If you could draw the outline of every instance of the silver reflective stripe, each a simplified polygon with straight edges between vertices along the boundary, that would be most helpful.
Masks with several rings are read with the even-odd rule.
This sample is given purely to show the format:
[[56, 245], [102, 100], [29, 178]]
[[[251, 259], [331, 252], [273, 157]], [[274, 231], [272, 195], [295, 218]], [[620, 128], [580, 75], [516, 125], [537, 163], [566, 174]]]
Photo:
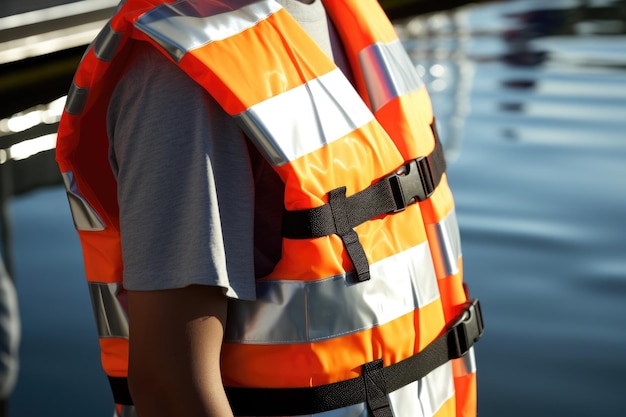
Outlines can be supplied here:
[[115, 32], [112, 28], [109, 22], [98, 35], [94, 42], [94, 53], [98, 59], [107, 62], [112, 60], [120, 43], [123, 34], [120, 32]]
[[449, 399], [453, 397], [455, 393], [451, 363], [449, 362], [437, 368], [421, 379], [413, 383], [399, 389], [393, 392], [389, 395], [393, 413], [394, 416], [430, 417], [434, 416]]
[[316, 150], [343, 137], [349, 133], [373, 120], [373, 115], [339, 68], [297, 87], [255, 105], [237, 116], [240, 125], [273, 165], [279, 166]]
[[134, 406], [124, 405], [122, 407], [122, 412], [120, 417], [137, 417], [137, 414]]
[[66, 100], [65, 109], [69, 114], [75, 115], [79, 115], [83, 111], [85, 104], [87, 100], [89, 89], [77, 86], [76, 84], [72, 83]]
[[89, 282], [88, 285], [99, 337], [104, 338], [114, 337], [119, 338], [128, 338], [128, 320], [125, 305], [126, 305], [125, 294], [120, 292], [122, 288], [121, 284], [109, 283], [101, 283]]
[[365, 80], [373, 111], [377, 111], [387, 103], [397, 97], [417, 90], [424, 86], [410, 58], [407, 54], [400, 40], [396, 40], [390, 43], [376, 43], [366, 48], [359, 53], [359, 59]]
[[83, 197], [76, 184], [73, 172], [67, 171], [62, 174], [74, 223], [77, 230], [99, 231], [105, 229], [104, 224], [96, 212]]
[[477, 369], [474, 351], [474, 347], [470, 347], [470, 349], [467, 354], [460, 358], [453, 360], [452, 363], [454, 375], [455, 377], [459, 377], [474, 373], [478, 370]]
[[118, 5], [114, 14], [117, 14], [122, 8], [127, 1], [128, 0], [121, 0]]
[[128, 405], [122, 405], [121, 410], [121, 414], [118, 413], [116, 409], [114, 412], [114, 417], [137, 417], [137, 414], [134, 406]]
[[262, 281], [257, 284], [257, 302], [231, 301], [225, 339], [231, 342], [275, 344], [302, 343], [325, 340], [371, 328], [389, 322], [437, 300], [439, 293], [428, 243], [424, 243], [370, 265], [371, 280], [356, 284], [350, 279], [352, 274], [340, 275], [317, 281], [282, 281], [272, 280]]
[[282, 8], [277, 2], [270, 0], [254, 2], [250, 0], [212, 1], [197, 1], [186, 0], [173, 3], [165, 3], [142, 15], [135, 24], [138, 29], [146, 34], [165, 49], [177, 62], [189, 51], [214, 41], [228, 38], [254, 26], [260, 21], [266, 18]]
[[443, 256], [439, 259], [435, 259], [435, 269], [439, 278], [443, 278], [447, 276], [453, 275], [459, 272], [459, 268], [458, 261], [462, 254], [460, 236], [455, 210], [453, 208], [448, 215], [438, 223], [430, 224], [426, 226], [428, 236], [430, 241], [439, 246], [439, 251]]

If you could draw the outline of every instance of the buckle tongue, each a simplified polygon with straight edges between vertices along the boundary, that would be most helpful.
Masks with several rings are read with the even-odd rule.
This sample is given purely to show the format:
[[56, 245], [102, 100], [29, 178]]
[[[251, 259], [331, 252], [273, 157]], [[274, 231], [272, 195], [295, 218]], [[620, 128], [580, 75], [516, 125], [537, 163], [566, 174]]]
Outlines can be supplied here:
[[467, 303], [463, 311], [451, 325], [448, 331], [448, 348], [452, 359], [459, 358], [465, 355], [473, 344], [482, 336], [484, 328], [482, 313], [479, 301], [476, 298]]
[[411, 161], [402, 167], [393, 174], [388, 177], [397, 207], [395, 212], [404, 210], [407, 206], [417, 201], [425, 201], [434, 191], [435, 187], [432, 170], [429, 161], [427, 157], [421, 157]]

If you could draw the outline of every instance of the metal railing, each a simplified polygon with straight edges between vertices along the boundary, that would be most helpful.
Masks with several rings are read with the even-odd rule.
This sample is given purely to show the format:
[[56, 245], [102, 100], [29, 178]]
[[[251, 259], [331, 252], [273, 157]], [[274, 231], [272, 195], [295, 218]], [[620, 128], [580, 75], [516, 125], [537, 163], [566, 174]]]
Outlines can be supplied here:
[[72, 3], [0, 18], [0, 65], [29, 58], [48, 54], [88, 44], [111, 15], [119, 2], [118, 0], [90, 0]]

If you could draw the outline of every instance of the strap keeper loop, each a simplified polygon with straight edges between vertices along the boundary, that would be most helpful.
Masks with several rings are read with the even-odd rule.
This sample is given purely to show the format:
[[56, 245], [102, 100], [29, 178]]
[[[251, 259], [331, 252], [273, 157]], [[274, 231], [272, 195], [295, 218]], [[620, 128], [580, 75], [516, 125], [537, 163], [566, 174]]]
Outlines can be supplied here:
[[365, 384], [366, 396], [366, 401], [371, 414], [375, 417], [393, 417], [388, 397], [388, 390], [385, 379], [384, 367], [382, 358], [374, 361], [367, 363], [362, 366], [363, 375], [362, 376]]

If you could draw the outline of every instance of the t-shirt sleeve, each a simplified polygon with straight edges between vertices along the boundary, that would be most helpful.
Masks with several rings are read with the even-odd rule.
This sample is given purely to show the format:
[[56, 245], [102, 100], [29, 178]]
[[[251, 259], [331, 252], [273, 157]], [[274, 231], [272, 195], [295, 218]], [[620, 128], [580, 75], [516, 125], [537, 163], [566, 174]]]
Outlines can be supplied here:
[[114, 92], [107, 114], [107, 124], [110, 141], [110, 162], [117, 179], [121, 236], [124, 267], [124, 284], [127, 289], [140, 291], [180, 288], [194, 284], [221, 286], [229, 298], [255, 299], [254, 282], [253, 238], [254, 181], [245, 137], [233, 121], [208, 94], [177, 67], [157, 51], [146, 45], [139, 45], [136, 49], [127, 71]]

